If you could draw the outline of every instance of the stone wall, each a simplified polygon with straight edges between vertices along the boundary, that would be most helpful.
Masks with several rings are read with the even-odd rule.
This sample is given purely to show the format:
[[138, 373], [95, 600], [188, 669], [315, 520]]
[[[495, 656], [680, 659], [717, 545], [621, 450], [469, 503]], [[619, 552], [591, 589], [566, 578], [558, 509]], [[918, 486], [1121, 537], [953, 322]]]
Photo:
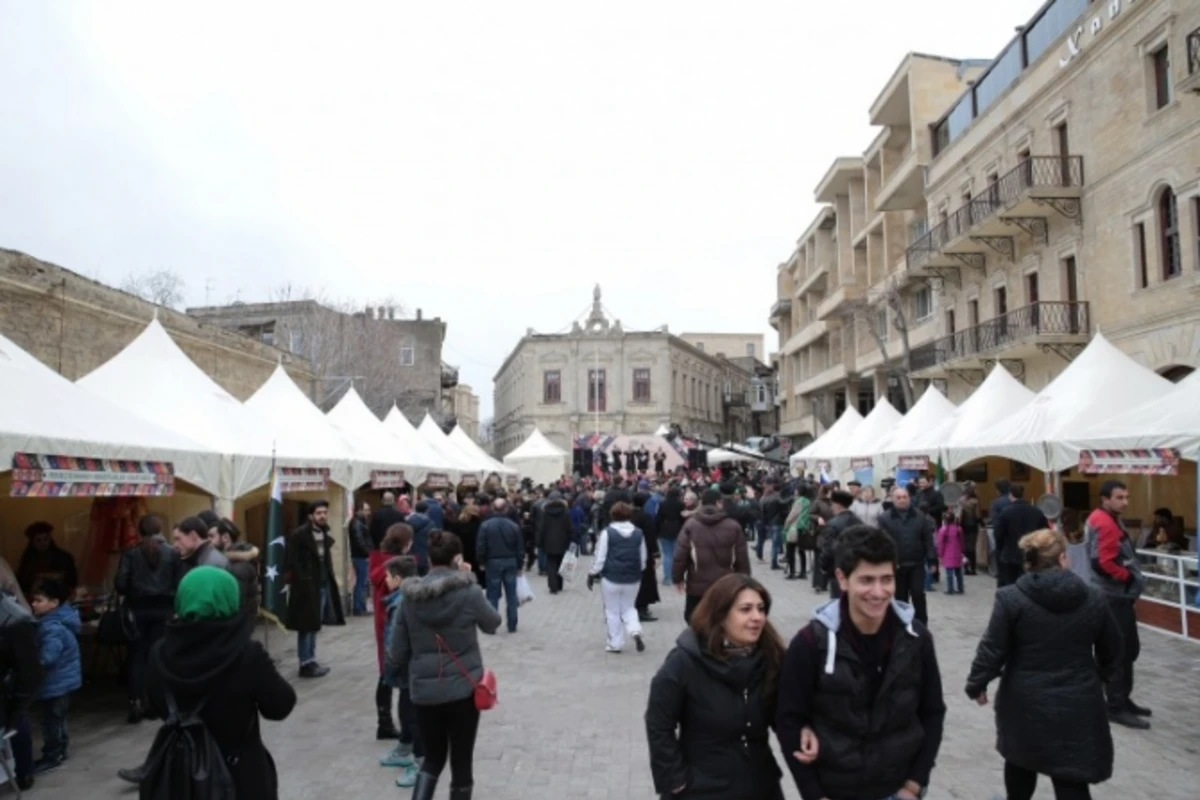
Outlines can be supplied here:
[[[145, 300], [19, 252], [0, 249], [0, 333], [69, 379], [76, 380], [112, 358], [134, 339], [154, 317], [156, 307]], [[290, 355], [246, 337], [168, 309], [158, 309], [159, 320], [184, 352], [221, 386], [242, 401], [251, 395], [269, 376], [280, 361], [305, 392], [311, 389], [312, 374]]]

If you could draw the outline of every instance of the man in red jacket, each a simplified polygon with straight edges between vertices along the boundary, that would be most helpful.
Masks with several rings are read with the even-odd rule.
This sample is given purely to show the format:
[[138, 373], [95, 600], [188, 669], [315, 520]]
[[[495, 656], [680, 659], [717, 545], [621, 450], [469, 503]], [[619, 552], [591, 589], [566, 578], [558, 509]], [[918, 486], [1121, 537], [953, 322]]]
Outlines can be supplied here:
[[1119, 517], [1128, 503], [1128, 489], [1119, 480], [1107, 480], [1100, 487], [1101, 506], [1089, 515], [1085, 528], [1085, 542], [1093, 573], [1092, 582], [1104, 595], [1122, 633], [1124, 650], [1108, 681], [1106, 689], [1110, 721], [1132, 728], [1147, 729], [1151, 726], [1145, 718], [1151, 716], [1151, 710], [1132, 702], [1133, 666], [1141, 650], [1134, 605], [1145, 585], [1133, 542], [1124, 529]]

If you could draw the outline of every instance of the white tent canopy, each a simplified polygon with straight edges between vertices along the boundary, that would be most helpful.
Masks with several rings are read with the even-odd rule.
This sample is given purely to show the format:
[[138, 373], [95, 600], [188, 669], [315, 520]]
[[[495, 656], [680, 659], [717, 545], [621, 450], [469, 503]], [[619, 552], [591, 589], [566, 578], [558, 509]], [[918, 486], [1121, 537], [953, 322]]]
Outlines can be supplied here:
[[[225, 456], [219, 497], [232, 501], [269, 481], [272, 456], [272, 441], [266, 423], [216, 383], [179, 348], [156, 318], [128, 345], [114, 357], [77, 381], [84, 389], [161, 426], [201, 442]], [[305, 461], [289, 466], [322, 466], [318, 463]]]
[[419, 464], [429, 464], [432, 471], [447, 474], [452, 481], [457, 481], [461, 471], [454, 462], [442, 454], [424, 439], [399, 409], [394, 405], [384, 418], [384, 425], [400, 442], [405, 454], [412, 453], [411, 458]]
[[997, 365], [977, 389], [944, 421], [916, 434], [899, 449], [889, 442], [887, 457], [893, 463], [898, 455], [924, 455], [932, 459], [942, 457], [945, 446], [968, 441], [971, 436], [1020, 410], [1034, 398], [1035, 393], [1019, 382], [1001, 365]]
[[[368, 464], [377, 464], [378, 469], [404, 471], [406, 481], [419, 486], [427, 472], [439, 469], [435, 464], [436, 458], [423, 442], [417, 442], [422, 446], [415, 450], [398, 436], [368, 408], [355, 389], [351, 387], [328, 413], [327, 417], [342, 433], [359, 459]], [[370, 479], [369, 473], [358, 485]]]
[[505, 456], [503, 460], [506, 465], [518, 471], [522, 476], [530, 478], [536, 484], [548, 485], [556, 481], [569, 472], [568, 465], [569, 456], [566, 452], [553, 443], [536, 428], [525, 441]]
[[0, 334], [0, 378], [5, 390], [0, 393], [0, 471], [11, 469], [13, 454], [20, 453], [111, 459], [166, 461], [172, 463], [177, 477], [213, 494], [219, 491], [222, 458], [221, 454], [173, 430], [156, 424], [91, 393], [58, 374]]
[[439, 453], [452, 463], [462, 474], [473, 474], [483, 477], [482, 473], [486, 471], [484, 466], [464, 454], [448, 440], [441, 428], [427, 412], [420, 425], [417, 429], [419, 435]]
[[799, 461], [810, 462], [817, 459], [825, 459], [838, 455], [838, 450], [853, 434], [855, 430], [863, 421], [861, 414], [852, 406], [848, 406], [840, 417], [823, 435], [795, 454], [791, 455], [790, 462], [794, 465]]
[[496, 460], [481, 447], [457, 425], [456, 425], [447, 438], [461, 450], [480, 460], [486, 467], [489, 472], [495, 472], [501, 475], [510, 474], [515, 474], [515, 471]]
[[1178, 449], [1183, 456], [1191, 460], [1200, 460], [1200, 371], [1196, 371], [1175, 386], [1172, 390], [1129, 411], [1099, 418], [1092, 424], [1082, 428], [1077, 435], [1065, 445], [1068, 450], [1093, 449], [1136, 449], [1170, 447]]
[[273, 439], [276, 457], [281, 461], [318, 461], [319, 466], [330, 469], [330, 480], [344, 487], [351, 488], [359, 484], [352, 477], [352, 473], [361, 472], [362, 467], [352, 463], [355, 455], [341, 433], [311, 401], [280, 365], [267, 380], [245, 403], [246, 408], [257, 413], [265, 422]]
[[874, 466], [890, 470], [895, 464], [895, 455], [927, 455], [923, 452], [910, 452], [911, 443], [919, 440], [930, 431], [944, 425], [957, 412], [957, 407], [950, 401], [935, 387], [930, 385], [909, 411], [895, 427], [889, 439], [876, 449], [881, 455], [877, 457]]
[[903, 415], [894, 408], [886, 398], [880, 398], [873, 409], [854, 430], [844, 444], [838, 446], [835, 452], [830, 453], [834, 461], [832, 474], [839, 474], [850, 468], [850, 458], [873, 455], [878, 452], [880, 445], [886, 442], [903, 419]]
[[991, 426], [947, 447], [948, 467], [952, 469], [977, 458], [988, 456], [1008, 457], [1046, 472], [1065, 470], [1077, 463], [1079, 449], [1066, 443], [1073, 441], [1098, 418], [1127, 414], [1140, 405], [1170, 392], [1175, 387], [1170, 382], [1128, 357], [1098, 333], [1085, 350], [1073, 361], [1024, 408]]

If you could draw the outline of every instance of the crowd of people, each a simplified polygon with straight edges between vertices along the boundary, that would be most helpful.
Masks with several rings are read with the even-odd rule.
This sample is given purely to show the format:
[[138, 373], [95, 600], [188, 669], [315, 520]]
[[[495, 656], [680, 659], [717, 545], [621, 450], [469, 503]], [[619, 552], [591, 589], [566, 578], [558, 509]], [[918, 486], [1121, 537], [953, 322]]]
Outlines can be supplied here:
[[[997, 482], [998, 496], [985, 514], [972, 484], [951, 504], [925, 476], [908, 485], [844, 486], [771, 470], [681, 471], [564, 478], [554, 486], [510, 489], [494, 484], [462, 493], [383, 494], [378, 508], [360, 504], [345, 527], [355, 576], [350, 614], [373, 615], [378, 670], [376, 739], [392, 743], [380, 760], [418, 800], [431, 800], [447, 765], [452, 799], [469, 800], [474, 790], [473, 751], [482, 713], [495, 701], [495, 677], [484, 667], [478, 633], [519, 632], [523, 586], [535, 571], [553, 597], [578, 566], [604, 608], [606, 653], [643, 652], [662, 586], [682, 594], [684, 628], [652, 682], [645, 721], [654, 785], [664, 798], [781, 798], [783, 774], [769, 747], [772, 733], [804, 800], [915, 800], [932, 781], [947, 714], [925, 593], [965, 593], [964, 578], [990, 568], [1000, 586], [964, 692], [986, 706], [989, 683], [1001, 681], [994, 711], [1009, 800], [1029, 800], [1039, 775], [1049, 775], [1059, 800], [1078, 800], [1112, 774], [1110, 722], [1145, 729], [1152, 712], [1132, 702], [1133, 666], [1139, 650], [1133, 604], [1144, 584], [1134, 547], [1121, 522], [1129, 491], [1115, 480], [1100, 487], [1101, 506], [1085, 520], [1083, 566], [1068, 560], [1068, 542], [1025, 497], [1021, 483]], [[129, 619], [129, 723], [198, 715], [228, 766], [236, 796], [278, 797], [278, 775], [259, 733], [259, 719], [284, 720], [296, 704], [296, 693], [252, 634], [261, 600], [259, 552], [230, 521], [207, 511], [166, 528], [157, 515], [139, 520], [140, 543], [122, 554], [114, 581]], [[13, 673], [5, 706], [20, 787], [68, 760], [69, 697], [81, 686], [78, 614], [69, 602], [76, 571], [44, 522], [29, 527], [30, 551], [0, 597], [0, 659]], [[296, 633], [298, 678], [323, 678], [332, 668], [316, 660], [321, 627], [344, 622], [333, 565], [328, 503], [310, 503], [302, 524], [285, 538], [286, 626]], [[770, 621], [772, 594], [752, 574], [756, 565], [829, 597], [787, 643]], [[162, 779], [163, 757], [152, 750], [143, 764], [118, 773], [143, 788]], [[41, 712], [42, 757], [35, 761], [29, 716], [35, 702]]]

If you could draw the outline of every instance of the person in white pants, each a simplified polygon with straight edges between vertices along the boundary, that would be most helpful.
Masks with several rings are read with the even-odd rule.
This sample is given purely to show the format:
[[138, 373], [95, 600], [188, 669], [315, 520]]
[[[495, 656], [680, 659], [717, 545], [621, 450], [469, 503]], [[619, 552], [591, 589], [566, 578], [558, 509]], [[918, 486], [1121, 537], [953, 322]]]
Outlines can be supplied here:
[[600, 533], [588, 579], [589, 591], [598, 580], [601, 586], [607, 625], [607, 652], [620, 653], [624, 647], [626, 632], [632, 637], [638, 652], [643, 652], [645, 648], [638, 614], [635, 604], [648, 557], [644, 534], [629, 521], [634, 513], [630, 503], [618, 502], [610, 509], [611, 524]]

